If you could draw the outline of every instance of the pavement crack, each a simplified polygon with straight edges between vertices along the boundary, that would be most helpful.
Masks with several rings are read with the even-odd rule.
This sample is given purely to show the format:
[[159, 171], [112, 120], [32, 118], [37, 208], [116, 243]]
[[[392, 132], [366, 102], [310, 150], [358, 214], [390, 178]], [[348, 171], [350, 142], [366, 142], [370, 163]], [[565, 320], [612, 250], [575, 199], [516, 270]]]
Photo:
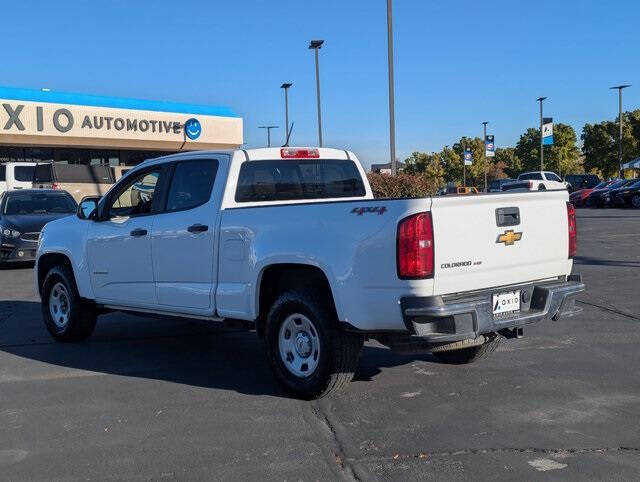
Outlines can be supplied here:
[[[594, 307], [626, 317], [632, 319], [636, 321], [640, 321], [640, 316], [610, 306], [606, 306], [602, 304], [595, 303], [582, 300], [578, 299], [577, 302], [586, 305]], [[603, 302], [608, 304], [609, 303], [603, 300]]]
[[326, 448], [324, 444], [319, 444], [324, 453], [327, 462], [334, 468], [339, 469], [333, 473], [347, 480], [357, 481], [364, 480], [368, 480], [372, 478], [368, 471], [360, 463], [358, 459], [351, 454], [348, 432], [331, 414], [331, 402], [327, 399], [307, 403], [309, 410], [302, 411], [310, 416], [305, 416], [306, 421], [313, 427], [315, 427], [317, 432], [321, 433], [328, 442], [329, 448]]
[[432, 452], [427, 451], [410, 454], [399, 454], [364, 457], [349, 459], [346, 462], [358, 462], [363, 463], [382, 462], [417, 459], [426, 459], [430, 458], [488, 454], [541, 454], [553, 456], [554, 455], [578, 455], [596, 453], [610, 453], [621, 452], [632, 453], [640, 455], [640, 448], [636, 447], [620, 446], [613, 447], [585, 448], [546, 448], [528, 447], [522, 448], [514, 447], [449, 450]]

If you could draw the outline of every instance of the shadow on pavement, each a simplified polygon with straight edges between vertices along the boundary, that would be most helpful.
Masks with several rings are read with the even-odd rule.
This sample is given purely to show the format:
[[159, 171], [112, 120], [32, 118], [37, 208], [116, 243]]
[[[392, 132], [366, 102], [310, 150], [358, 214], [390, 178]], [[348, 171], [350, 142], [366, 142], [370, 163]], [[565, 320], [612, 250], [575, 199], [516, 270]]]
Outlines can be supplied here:
[[[57, 343], [49, 335], [41, 319], [39, 303], [22, 301], [0, 301], [0, 352], [64, 368], [131, 377], [160, 380], [199, 387], [227, 390], [253, 395], [270, 395], [289, 398], [279, 387], [271, 372], [264, 350], [264, 344], [253, 331], [225, 329], [200, 322], [166, 318], [145, 318], [119, 313], [100, 316], [94, 335], [84, 342], [75, 344]], [[369, 381], [383, 369], [406, 364], [419, 359], [426, 359], [430, 356], [398, 356], [385, 348], [366, 345], [363, 349], [355, 381]], [[46, 378], [50, 367], [28, 367], [39, 371], [38, 379]], [[14, 377], [15, 373], [8, 373], [6, 364], [2, 369], [7, 375]], [[78, 376], [70, 372], [69, 377]], [[20, 364], [20, 372], [25, 370]]]
[[606, 266], [629, 267], [635, 267], [640, 268], [640, 261], [620, 260], [610, 260], [598, 258], [589, 257], [581, 256], [574, 257], [574, 262], [578, 265], [585, 265]]

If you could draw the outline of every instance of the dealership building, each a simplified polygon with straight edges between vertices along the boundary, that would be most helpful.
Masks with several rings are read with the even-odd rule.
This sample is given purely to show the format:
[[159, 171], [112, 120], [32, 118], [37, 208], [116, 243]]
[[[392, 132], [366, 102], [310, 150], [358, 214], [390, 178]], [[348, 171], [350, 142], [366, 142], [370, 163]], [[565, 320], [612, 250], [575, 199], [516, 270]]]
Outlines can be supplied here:
[[111, 165], [134, 165], [146, 159], [176, 152], [209, 149], [228, 149], [240, 147], [243, 142], [243, 121], [228, 108], [168, 102], [56, 92], [45, 89], [40, 90], [0, 87], [0, 162], [30, 161], [35, 162], [63, 162], [73, 164]]

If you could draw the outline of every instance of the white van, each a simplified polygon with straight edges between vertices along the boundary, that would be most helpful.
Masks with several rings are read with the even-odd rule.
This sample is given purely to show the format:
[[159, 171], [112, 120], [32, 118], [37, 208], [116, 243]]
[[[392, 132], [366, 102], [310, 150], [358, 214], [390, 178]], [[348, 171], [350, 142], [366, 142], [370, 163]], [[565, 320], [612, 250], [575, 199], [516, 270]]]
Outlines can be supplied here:
[[34, 172], [36, 163], [30, 162], [7, 162], [9, 163], [0, 164], [0, 193], [11, 190], [20, 189], [31, 189], [32, 187]]

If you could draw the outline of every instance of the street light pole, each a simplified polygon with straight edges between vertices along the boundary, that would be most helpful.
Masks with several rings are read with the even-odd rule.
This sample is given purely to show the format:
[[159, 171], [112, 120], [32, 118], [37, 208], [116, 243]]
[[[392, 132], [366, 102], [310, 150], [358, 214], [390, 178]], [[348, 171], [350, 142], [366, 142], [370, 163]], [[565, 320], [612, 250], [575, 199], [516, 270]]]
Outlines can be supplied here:
[[488, 123], [489, 122], [486, 121], [482, 122], [483, 126], [483, 159], [484, 181], [484, 192], [487, 192], [487, 176], [486, 155], [486, 127]]
[[289, 136], [289, 127], [288, 104], [288, 90], [292, 85], [292, 83], [283, 83], [281, 86], [282, 89], [284, 89], [285, 97], [285, 122], [286, 120], [285, 129], [285, 146], [288, 146]]
[[392, 0], [387, 0], [387, 26], [388, 48], [388, 71], [389, 93], [389, 124], [391, 168], [392, 175], [395, 175], [397, 171], [396, 160], [395, 132], [394, 91], [394, 76], [393, 43], [392, 5]]
[[317, 101], [318, 125], [318, 131], [319, 147], [323, 147], [322, 134], [321, 107], [320, 94], [319, 66], [319, 60], [318, 51], [322, 46], [325, 40], [312, 40], [309, 45], [308, 49], [313, 49], [315, 52], [315, 65], [316, 79]]
[[267, 130], [268, 146], [269, 147], [271, 147], [271, 141], [270, 130], [276, 128], [278, 128], [278, 126], [268, 125], [270, 126], [259, 126], [260, 129], [265, 129]]
[[623, 129], [622, 106], [622, 89], [632, 86], [630, 85], [625, 85], [621, 85], [610, 87], [610, 89], [617, 89], [619, 94], [619, 130], [618, 151], [619, 173], [621, 179], [624, 174], [622, 164], [622, 147]]
[[544, 161], [543, 138], [543, 101], [548, 97], [540, 97], [536, 99], [540, 104], [540, 170], [544, 172]]

